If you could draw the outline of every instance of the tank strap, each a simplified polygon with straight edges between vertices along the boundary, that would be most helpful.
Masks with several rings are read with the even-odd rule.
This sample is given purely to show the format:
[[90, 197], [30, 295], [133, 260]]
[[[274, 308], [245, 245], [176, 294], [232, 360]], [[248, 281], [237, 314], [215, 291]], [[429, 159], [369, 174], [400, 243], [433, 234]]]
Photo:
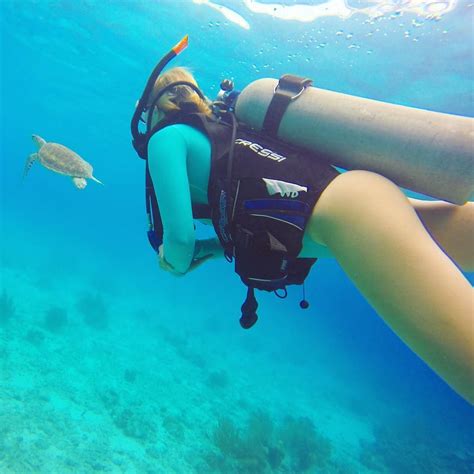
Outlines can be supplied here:
[[282, 118], [290, 102], [297, 99], [304, 91], [308, 87], [312, 85], [312, 79], [304, 78], [297, 76], [288, 74], [282, 76], [279, 80], [268, 108], [264, 119], [262, 131], [263, 131], [272, 136], [277, 136], [278, 129]]

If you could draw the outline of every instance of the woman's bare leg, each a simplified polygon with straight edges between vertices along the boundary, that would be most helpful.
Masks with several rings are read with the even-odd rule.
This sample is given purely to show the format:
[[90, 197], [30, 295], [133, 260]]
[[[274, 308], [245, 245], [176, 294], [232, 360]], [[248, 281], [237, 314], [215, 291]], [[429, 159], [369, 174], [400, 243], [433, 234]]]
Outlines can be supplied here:
[[455, 262], [464, 271], [474, 271], [474, 202], [469, 202], [462, 206], [455, 205], [441, 201], [427, 201], [415, 199], [409, 199], [416, 212], [432, 237]]
[[474, 301], [472, 288], [461, 272], [431, 238], [404, 194], [393, 183], [379, 175], [364, 171], [350, 171], [337, 177], [323, 193], [315, 207], [309, 226], [309, 232], [314, 241], [327, 245], [350, 278], [377, 312], [408, 345], [413, 350], [461, 395], [474, 403]]

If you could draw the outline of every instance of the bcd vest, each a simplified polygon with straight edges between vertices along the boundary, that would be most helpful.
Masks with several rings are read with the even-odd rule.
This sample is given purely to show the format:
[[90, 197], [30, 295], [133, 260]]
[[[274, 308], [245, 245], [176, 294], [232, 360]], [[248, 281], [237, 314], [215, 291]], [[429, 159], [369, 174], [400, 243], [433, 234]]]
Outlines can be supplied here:
[[[316, 258], [297, 258], [301, 250], [304, 231], [316, 202], [324, 188], [320, 183], [327, 183], [339, 174], [324, 158], [296, 148], [259, 132], [258, 134], [240, 124], [236, 127], [221, 119], [214, 119], [201, 114], [184, 114], [167, 122], [164, 126], [180, 123], [187, 124], [201, 130], [211, 141], [211, 170], [208, 190], [209, 214], [227, 260], [235, 262], [235, 270], [248, 289], [247, 298], [242, 307], [241, 325], [245, 328], [251, 327], [257, 320], [257, 304], [254, 294], [254, 289], [273, 291], [280, 297], [286, 297], [286, 285], [303, 284]], [[151, 202], [155, 229], [162, 230], [158, 207]], [[194, 209], [194, 218], [206, 217], [206, 212]], [[147, 168], [147, 188], [154, 194], [151, 181]], [[157, 199], [148, 192], [147, 201]], [[300, 305], [303, 309], [308, 304], [303, 301]], [[232, 146], [233, 132], [235, 139]]]

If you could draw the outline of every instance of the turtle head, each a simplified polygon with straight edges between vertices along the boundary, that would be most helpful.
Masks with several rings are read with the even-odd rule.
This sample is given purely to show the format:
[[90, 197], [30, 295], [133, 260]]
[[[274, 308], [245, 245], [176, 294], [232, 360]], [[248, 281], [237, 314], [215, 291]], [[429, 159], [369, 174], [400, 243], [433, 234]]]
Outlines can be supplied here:
[[37, 135], [32, 134], [34, 135], [32, 135], [33, 142], [37, 145], [38, 149], [40, 149], [46, 142], [44, 139]]

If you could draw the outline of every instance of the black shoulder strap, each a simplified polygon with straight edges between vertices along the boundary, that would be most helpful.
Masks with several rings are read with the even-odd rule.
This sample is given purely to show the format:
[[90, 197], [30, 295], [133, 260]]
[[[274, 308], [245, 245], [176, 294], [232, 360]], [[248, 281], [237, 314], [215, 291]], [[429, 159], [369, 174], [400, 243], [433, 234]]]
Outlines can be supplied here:
[[281, 77], [275, 89], [274, 94], [267, 110], [264, 121], [262, 131], [263, 131], [272, 136], [276, 136], [280, 125], [281, 120], [290, 102], [296, 99], [302, 94], [304, 90], [312, 84], [312, 79], [304, 78], [297, 76], [288, 74]]
[[147, 236], [150, 244], [157, 253], [162, 242], [163, 234], [163, 229], [157, 201], [148, 165], [148, 160], [146, 160], [145, 185], [145, 194], [146, 210], [148, 223]]

